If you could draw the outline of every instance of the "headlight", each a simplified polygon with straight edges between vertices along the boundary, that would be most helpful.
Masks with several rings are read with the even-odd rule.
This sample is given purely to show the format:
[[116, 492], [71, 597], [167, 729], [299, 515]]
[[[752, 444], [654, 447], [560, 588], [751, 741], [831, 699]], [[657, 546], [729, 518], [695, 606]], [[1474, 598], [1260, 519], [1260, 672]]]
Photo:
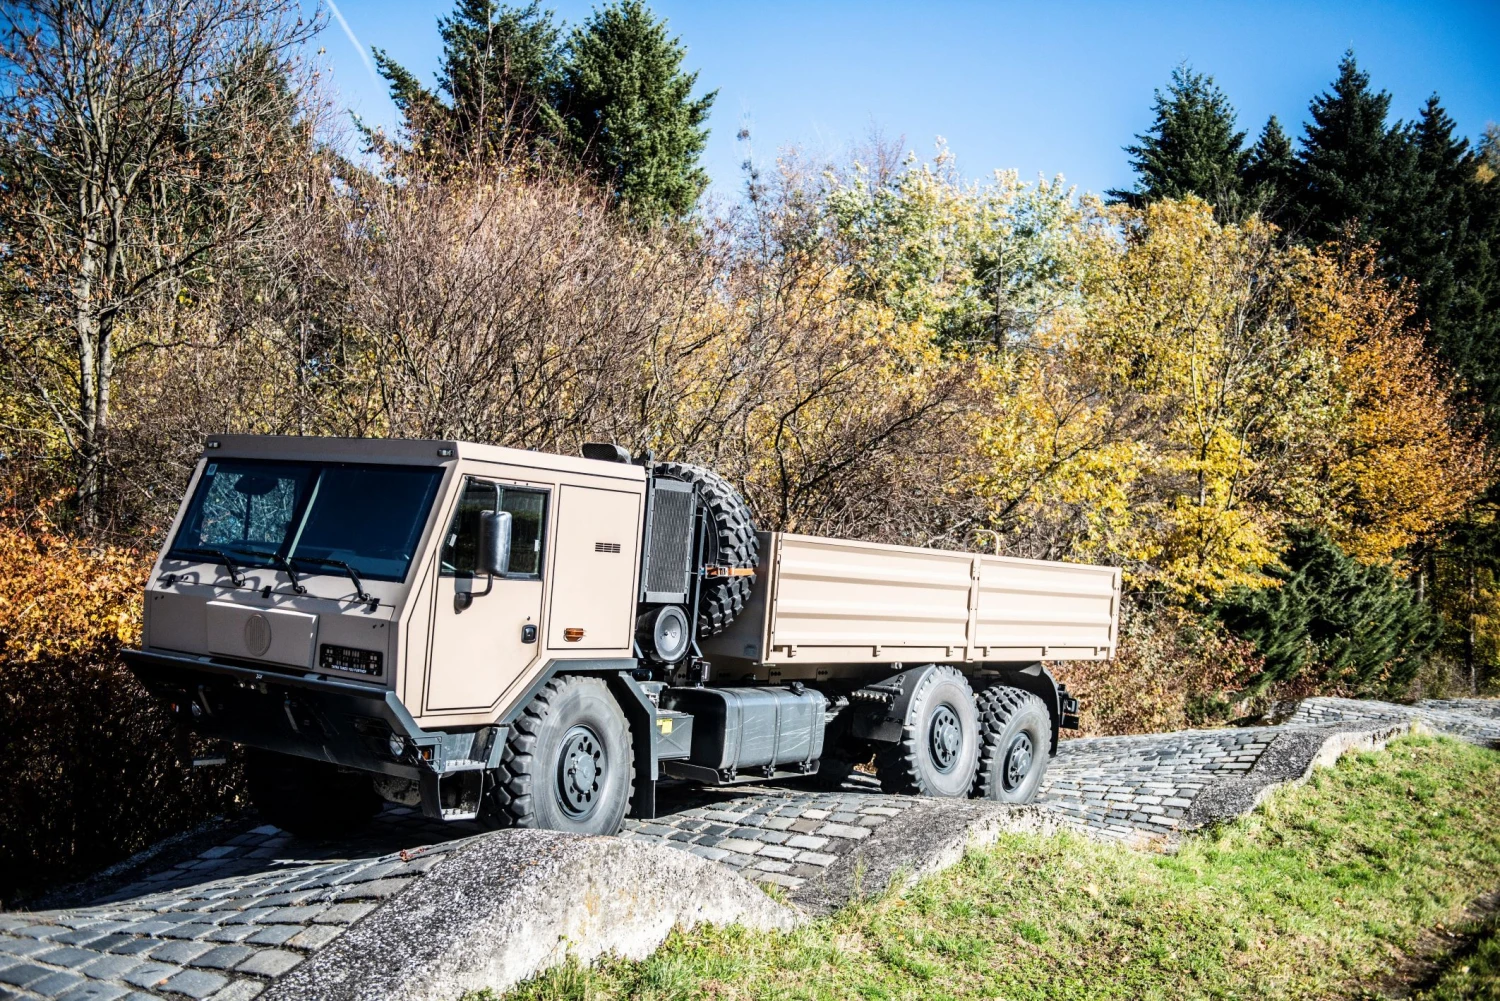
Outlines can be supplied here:
[[406, 749], [406, 739], [400, 734], [392, 733], [388, 742], [388, 748], [390, 753], [393, 758], [400, 759], [404, 757]]

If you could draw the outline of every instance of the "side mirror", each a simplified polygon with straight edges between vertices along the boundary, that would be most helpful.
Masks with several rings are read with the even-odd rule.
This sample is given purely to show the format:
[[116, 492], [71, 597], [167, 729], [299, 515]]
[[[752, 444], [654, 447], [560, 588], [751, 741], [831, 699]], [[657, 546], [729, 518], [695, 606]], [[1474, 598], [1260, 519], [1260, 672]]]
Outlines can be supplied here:
[[480, 513], [478, 572], [489, 576], [502, 575], [508, 571], [512, 532], [512, 513], [504, 511], [486, 511]]

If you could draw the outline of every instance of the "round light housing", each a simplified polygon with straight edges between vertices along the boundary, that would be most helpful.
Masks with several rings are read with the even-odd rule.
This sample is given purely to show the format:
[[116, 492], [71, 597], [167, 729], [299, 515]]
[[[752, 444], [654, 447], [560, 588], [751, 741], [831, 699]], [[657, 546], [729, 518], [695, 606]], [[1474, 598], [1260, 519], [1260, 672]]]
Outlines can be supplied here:
[[392, 733], [388, 741], [388, 748], [392, 757], [399, 759], [404, 756], [406, 749], [406, 739], [400, 734]]

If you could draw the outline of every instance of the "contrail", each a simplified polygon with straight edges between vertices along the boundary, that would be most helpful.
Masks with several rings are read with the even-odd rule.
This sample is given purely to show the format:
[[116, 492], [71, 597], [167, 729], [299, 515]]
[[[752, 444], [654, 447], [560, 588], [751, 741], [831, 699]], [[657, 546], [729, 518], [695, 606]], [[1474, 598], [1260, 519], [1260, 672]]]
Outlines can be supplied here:
[[334, 0], [326, 0], [333, 15], [338, 22], [347, 38], [359, 54], [372, 79], [378, 86], [381, 82], [374, 65], [367, 50], [355, 35], [349, 24], [340, 11]]

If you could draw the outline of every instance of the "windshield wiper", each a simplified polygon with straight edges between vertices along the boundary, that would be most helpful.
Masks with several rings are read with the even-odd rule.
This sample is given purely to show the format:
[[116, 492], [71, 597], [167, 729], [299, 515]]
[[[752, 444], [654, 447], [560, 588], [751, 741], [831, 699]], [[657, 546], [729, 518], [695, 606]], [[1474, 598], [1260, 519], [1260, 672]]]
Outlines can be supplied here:
[[300, 595], [306, 593], [306, 588], [300, 584], [297, 569], [291, 560], [276, 553], [240, 546], [235, 546], [238, 551], [262, 558], [271, 561], [272, 565], [284, 570], [289, 576], [294, 593]]
[[313, 563], [342, 569], [355, 585], [357, 593], [357, 600], [367, 603], [373, 610], [378, 604], [377, 599], [365, 591], [361, 579], [355, 569], [345, 561], [331, 558], [302, 555], [294, 558], [307, 563]]
[[181, 553], [202, 556], [210, 556], [215, 558], [217, 562], [223, 565], [230, 576], [232, 584], [237, 587], [245, 585], [245, 577], [239, 573], [235, 562], [227, 554], [217, 549], [182, 547], [175, 547], [167, 553], [169, 557], [174, 553]]

